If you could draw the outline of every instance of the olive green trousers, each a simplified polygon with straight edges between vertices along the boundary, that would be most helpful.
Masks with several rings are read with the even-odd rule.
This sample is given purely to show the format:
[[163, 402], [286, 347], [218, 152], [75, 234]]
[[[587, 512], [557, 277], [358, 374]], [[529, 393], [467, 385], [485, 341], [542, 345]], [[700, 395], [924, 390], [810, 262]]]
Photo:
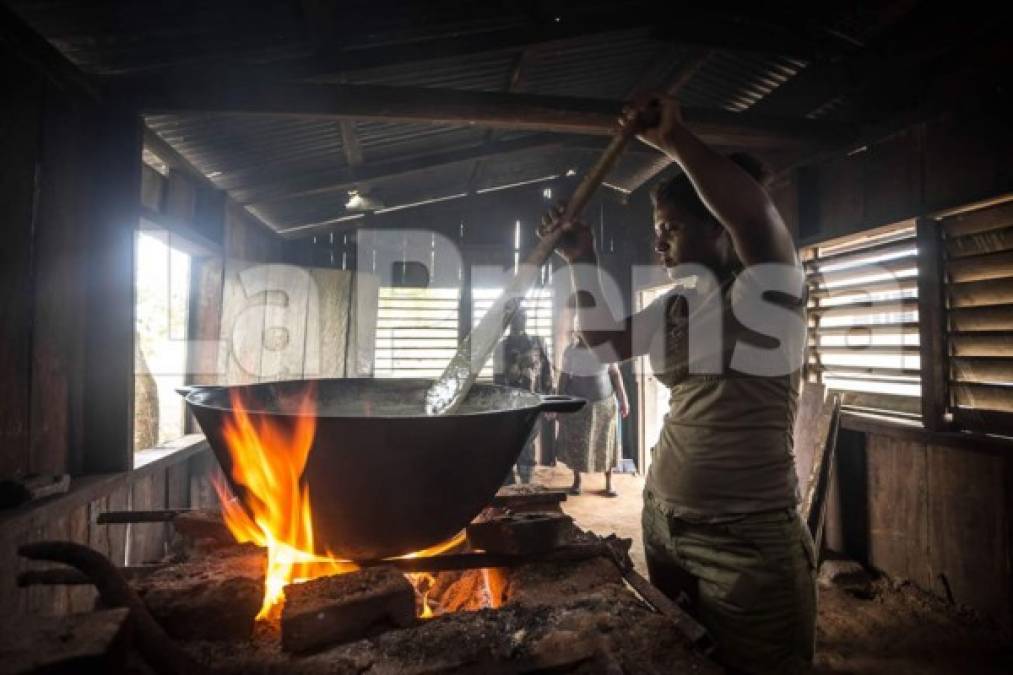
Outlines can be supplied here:
[[808, 671], [814, 654], [816, 609], [815, 556], [811, 536], [794, 508], [745, 515], [717, 523], [697, 523], [675, 517], [647, 490], [644, 495], [643, 526], [646, 557], [651, 582], [670, 597], [682, 603], [710, 632], [717, 646], [715, 658], [732, 671], [748, 673], [792, 673]]

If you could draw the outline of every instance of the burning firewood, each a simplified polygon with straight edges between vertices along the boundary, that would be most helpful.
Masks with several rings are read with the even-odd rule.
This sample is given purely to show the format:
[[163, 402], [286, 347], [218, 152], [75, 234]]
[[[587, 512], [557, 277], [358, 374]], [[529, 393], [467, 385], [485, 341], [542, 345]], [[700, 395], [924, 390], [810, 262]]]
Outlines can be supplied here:
[[402, 574], [388, 567], [373, 567], [350, 573], [320, 578], [300, 584], [285, 586], [285, 603], [281, 619], [282, 649], [288, 652], [305, 652], [361, 638], [382, 624], [404, 627], [414, 624], [416, 620], [415, 590]]
[[203, 543], [206, 547], [209, 543], [212, 547], [230, 545], [235, 543], [235, 539], [228, 529], [219, 510], [193, 510], [179, 513], [171, 522], [176, 532], [191, 544]]
[[527, 513], [509, 513], [493, 516], [485, 520], [473, 522], [467, 528], [467, 536], [470, 546], [492, 553], [520, 555], [551, 551], [565, 544], [573, 532], [572, 518], [561, 513], [549, 512], [531, 512]]

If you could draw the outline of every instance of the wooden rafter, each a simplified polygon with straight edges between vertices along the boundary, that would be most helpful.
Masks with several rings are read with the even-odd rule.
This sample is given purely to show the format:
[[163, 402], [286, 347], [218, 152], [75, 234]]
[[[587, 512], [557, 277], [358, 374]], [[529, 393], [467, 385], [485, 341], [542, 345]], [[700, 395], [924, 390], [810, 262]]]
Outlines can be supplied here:
[[[523, 89], [525, 70], [536, 50], [532, 47], [528, 47], [520, 51], [515, 57], [505, 89], [507, 93], [517, 93]], [[473, 194], [475, 190], [475, 185], [483, 165], [482, 158], [478, 158], [474, 162], [466, 183], [468, 193]], [[491, 145], [496, 137], [496, 129], [488, 129], [484, 137], [484, 145]]]
[[354, 169], [362, 165], [364, 160], [360, 143], [354, 127], [354, 123], [350, 120], [342, 120], [338, 121], [340, 133], [342, 138], [342, 147], [348, 166]]

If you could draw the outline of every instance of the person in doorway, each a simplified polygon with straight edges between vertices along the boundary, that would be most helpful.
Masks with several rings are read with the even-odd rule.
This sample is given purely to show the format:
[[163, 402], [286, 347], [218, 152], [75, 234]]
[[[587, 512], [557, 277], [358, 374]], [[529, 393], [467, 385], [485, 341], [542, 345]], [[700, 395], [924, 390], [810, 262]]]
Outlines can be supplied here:
[[629, 405], [622, 379], [616, 364], [603, 363], [580, 340], [575, 326], [569, 345], [564, 352], [557, 393], [576, 396], [587, 400], [587, 405], [578, 412], [560, 416], [556, 448], [557, 458], [565, 463], [573, 472], [573, 483], [570, 489], [571, 494], [578, 495], [582, 492], [581, 473], [605, 473], [604, 495], [610, 497], [619, 496], [612, 483], [612, 471], [618, 462], [618, 417], [627, 417]]
[[[552, 371], [542, 339], [527, 332], [527, 313], [520, 308], [511, 319], [509, 334], [501, 340], [494, 353], [494, 383], [536, 393], [549, 393], [552, 389]], [[511, 474], [507, 479], [507, 484], [518, 482], [525, 484], [530, 483], [536, 462], [541, 433], [540, 417]]]
[[[569, 264], [583, 340], [604, 360], [623, 361], [646, 353], [659, 380], [670, 388], [671, 400], [646, 481], [642, 521], [650, 580], [670, 597], [685, 602], [715, 638], [717, 658], [732, 672], [787, 673], [807, 670], [813, 659], [816, 603], [814, 546], [799, 513], [792, 438], [805, 344], [805, 285], [792, 237], [764, 186], [761, 164], [747, 156], [724, 156], [705, 144], [683, 124], [676, 100], [659, 95], [638, 100], [625, 111], [619, 125], [631, 125], [641, 140], [666, 154], [683, 172], [657, 186], [653, 194], [655, 249], [672, 279], [683, 279], [692, 272], [695, 291], [681, 286], [631, 317], [617, 321], [604, 302], [592, 230], [581, 222], [561, 222], [559, 207], [542, 220], [541, 236], [562, 227], [565, 234], [556, 250]], [[766, 273], [778, 274], [779, 283], [757, 282]], [[773, 328], [761, 332], [752, 328], [765, 323]], [[700, 308], [711, 308], [703, 325]]]

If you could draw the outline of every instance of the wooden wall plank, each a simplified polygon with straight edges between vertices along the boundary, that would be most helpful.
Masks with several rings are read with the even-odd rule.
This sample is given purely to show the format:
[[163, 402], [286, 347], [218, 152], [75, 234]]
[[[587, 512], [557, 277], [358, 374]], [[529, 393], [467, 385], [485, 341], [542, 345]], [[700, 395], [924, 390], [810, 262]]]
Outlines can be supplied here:
[[170, 169], [167, 181], [167, 188], [163, 204], [163, 213], [187, 223], [191, 223], [194, 217], [196, 198], [196, 189], [189, 177], [177, 169]]
[[89, 149], [88, 119], [78, 104], [51, 90], [47, 102], [35, 243], [35, 309], [32, 354], [32, 464], [34, 471], [79, 473], [83, 466], [84, 346], [88, 280], [87, 245], [92, 191], [90, 185], [94, 158]]
[[[165, 523], [134, 523], [126, 526], [130, 540], [127, 565], [135, 565], [159, 561], [164, 557], [167, 538]], [[131, 486], [131, 510], [154, 510], [166, 508], [166, 481], [164, 472], [154, 472], [133, 482]]]
[[[379, 280], [377, 276], [365, 273], [355, 272], [352, 288], [352, 320], [345, 373], [345, 377], [371, 377], [373, 373], [376, 323], [376, 316], [378, 304]], [[470, 270], [466, 274], [470, 276]]]
[[157, 212], [161, 212], [165, 199], [167, 179], [157, 171], [146, 164], [142, 168], [141, 195], [140, 199], [143, 207], [152, 211]]
[[0, 401], [0, 477], [29, 470], [30, 386], [31, 303], [32, 273], [31, 246], [35, 208], [39, 129], [43, 83], [19, 64], [5, 58], [0, 68], [5, 84], [5, 103], [0, 112], [0, 145], [3, 149], [3, 169], [0, 173], [0, 220], [3, 224], [4, 243], [0, 250], [0, 381], [4, 395]]
[[190, 485], [190, 504], [192, 508], [203, 509], [216, 508], [219, 504], [217, 494], [213, 487], [212, 482], [216, 477], [221, 478], [221, 472], [217, 462], [212, 454], [208, 452], [195, 456], [189, 460], [188, 466]]
[[800, 199], [810, 217], [818, 215], [818, 226], [811, 229], [805, 222], [806, 241], [816, 242], [845, 234], [957, 207], [1006, 193], [1013, 189], [1013, 170], [1006, 159], [1013, 151], [1013, 134], [1003, 116], [986, 112], [980, 114], [942, 117], [914, 127], [848, 157], [841, 157], [807, 168], [804, 173], [813, 180], [806, 180]]
[[268, 301], [264, 308], [264, 318], [260, 381], [270, 381], [302, 379], [306, 355], [307, 323], [311, 311], [316, 314], [315, 319], [319, 319], [321, 296], [317, 293], [312, 294], [315, 307], [310, 307], [311, 288], [314, 279], [307, 270], [289, 265], [266, 265]]
[[224, 246], [225, 256], [253, 262], [285, 262], [288, 248], [285, 240], [250, 215], [244, 208], [230, 202], [225, 205], [225, 223]]
[[1009, 629], [1013, 626], [1013, 580], [1010, 553], [1013, 548], [1013, 495], [1009, 480], [1013, 475], [1013, 463], [1005, 449], [978, 445], [971, 439], [939, 444], [867, 430], [863, 432], [843, 430], [839, 438], [838, 473], [827, 518], [827, 547], [849, 554], [896, 579], [909, 580], [940, 597], [973, 608]]
[[[106, 528], [106, 536], [108, 543], [109, 558], [115, 565], [122, 566], [127, 565], [127, 527], [121, 526], [97, 525], [93, 520], [91, 526], [95, 528]], [[130, 510], [132, 506], [132, 491], [130, 485], [122, 485], [109, 494], [107, 502], [108, 511], [115, 511]]]
[[99, 515], [110, 510], [110, 495], [105, 495], [90, 502], [88, 506], [88, 545], [98, 552], [111, 558], [110, 530], [108, 526], [101, 525], [96, 522]]
[[860, 157], [844, 157], [820, 167], [818, 183], [820, 202], [818, 211], [820, 218], [819, 234], [828, 238], [838, 234], [843, 234], [864, 226], [864, 199], [862, 173], [863, 166]]
[[[65, 586], [51, 586], [42, 590], [42, 595], [44, 606], [40, 613], [59, 615], [68, 614], [70, 605], [69, 598], [69, 589]], [[56, 516], [44, 519], [44, 540], [63, 541], [71, 540], [70, 526], [68, 514], [60, 514]], [[44, 564], [40, 566], [49, 566]]]
[[187, 508], [190, 504], [190, 479], [188, 463], [181, 463], [167, 467], [165, 471], [166, 489], [165, 508]]
[[[52, 598], [48, 588], [35, 586], [23, 590], [24, 612], [34, 614], [42, 614], [48, 611]], [[47, 528], [47, 518], [37, 514], [32, 520], [19, 544], [45, 540]], [[30, 561], [19, 557], [18, 561], [17, 572], [46, 567], [50, 564]]]
[[219, 383], [233, 385], [259, 382], [261, 371], [261, 359], [263, 351], [264, 299], [243, 283], [243, 273], [255, 265], [244, 261], [226, 258], [222, 299], [221, 340], [219, 347], [219, 368], [223, 375]]
[[926, 144], [924, 160], [926, 206], [928, 210], [947, 208], [993, 194], [1001, 188], [997, 178], [1002, 169], [999, 158], [1009, 156], [1010, 146], [997, 142], [1002, 136], [995, 133], [995, 124], [983, 119], [972, 121], [966, 119], [950, 118], [931, 123], [926, 126]]
[[192, 384], [216, 384], [220, 382], [219, 367], [219, 339], [221, 334], [223, 281], [224, 267], [221, 258], [213, 257], [195, 259], [192, 264], [192, 275], [194, 290], [191, 300], [188, 327], [191, 347], [188, 351], [188, 369]]
[[85, 353], [84, 470], [99, 473], [129, 470], [132, 464], [133, 387], [134, 383], [134, 239], [139, 217], [142, 141], [140, 117], [128, 111], [106, 108], [95, 110], [94, 135], [95, 208], [88, 230], [89, 275]]
[[0, 531], [0, 609], [0, 631], [10, 630], [20, 616], [26, 612], [26, 591], [16, 586], [16, 578], [18, 571], [23, 567], [23, 562], [17, 554], [17, 547], [25, 540], [24, 527], [17, 527]]
[[878, 435], [870, 435], [867, 442], [869, 517], [869, 562], [875, 567], [895, 576], [911, 580], [926, 588], [930, 588], [934, 574], [929, 560], [928, 526], [928, 489], [925, 445]]
[[900, 133], [870, 148], [859, 156], [862, 162], [863, 216], [861, 222], [870, 225], [888, 223], [902, 220], [917, 211], [922, 201], [921, 148], [921, 133], [916, 129]]
[[1009, 526], [1010, 520], [1008, 486], [1005, 482], [1007, 471], [1008, 455], [975, 451], [971, 449], [929, 445], [927, 449], [927, 472], [930, 496], [928, 532], [932, 564], [935, 573], [929, 587], [940, 596], [950, 598], [957, 603], [973, 607], [1008, 627], [1011, 623], [1009, 602], [1011, 580]]
[[[90, 525], [89, 520], [90, 512], [89, 505], [81, 505], [71, 511], [68, 517], [68, 540], [86, 545], [90, 545]], [[67, 588], [68, 604], [68, 611], [72, 613], [90, 611], [94, 606], [97, 594], [93, 586], [75, 586]]]
[[305, 361], [304, 371], [308, 377], [346, 377], [346, 357], [348, 352], [352, 318], [354, 310], [350, 305], [353, 299], [352, 292], [353, 272], [315, 268], [307, 268], [315, 286], [318, 308], [314, 315], [311, 311], [307, 316]]
[[113, 564], [120, 566], [127, 564], [128, 540], [132, 563], [161, 558], [170, 529], [161, 523], [129, 526], [121, 524], [99, 525], [95, 522], [100, 513], [146, 508], [186, 507], [190, 504], [190, 461], [200, 468], [199, 476], [204, 477], [218, 466], [202, 443], [202, 449], [184, 454], [175, 460], [112, 478], [82, 481], [77, 491], [5, 516], [0, 531], [0, 620], [0, 629], [26, 613], [49, 614], [87, 610], [94, 606], [95, 592], [91, 587], [17, 589], [14, 583], [20, 570], [50, 567], [49, 563], [33, 563], [16, 556], [17, 548], [24, 543], [49, 539], [71, 540], [87, 545], [110, 559]]

